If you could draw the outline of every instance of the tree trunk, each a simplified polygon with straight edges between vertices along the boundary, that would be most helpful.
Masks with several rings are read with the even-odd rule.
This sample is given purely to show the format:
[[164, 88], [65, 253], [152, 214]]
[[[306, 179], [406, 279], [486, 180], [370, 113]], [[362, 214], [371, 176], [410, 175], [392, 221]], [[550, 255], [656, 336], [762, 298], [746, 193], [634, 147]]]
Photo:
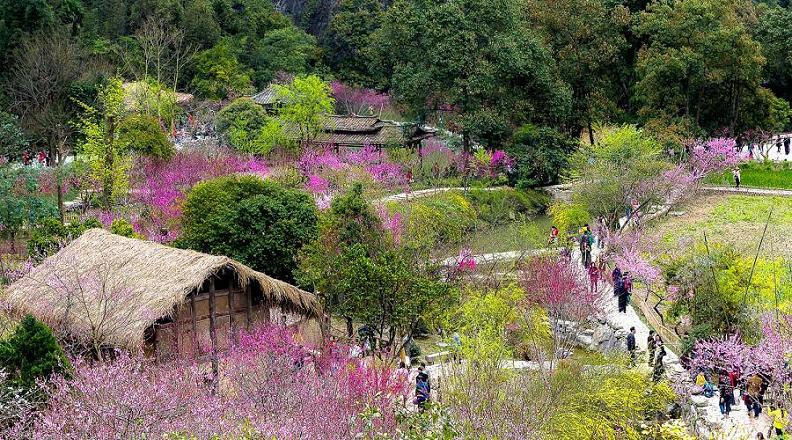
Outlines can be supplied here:
[[470, 165], [471, 147], [469, 135], [466, 131], [463, 131], [463, 172], [463, 185], [465, 194], [467, 194], [469, 185], [470, 171]]
[[112, 117], [108, 117], [107, 138], [107, 142], [105, 154], [105, 158], [102, 194], [104, 211], [108, 212], [111, 210], [113, 181], [114, 149], [115, 118], [111, 116]]
[[65, 160], [65, 138], [59, 144], [56, 160], [56, 180], [57, 202], [61, 224], [65, 224], [65, 213], [63, 187], [62, 176], [63, 164]]
[[595, 139], [594, 139], [592, 123], [590, 115], [587, 114], [587, 123], [588, 133], [590, 144], [590, 145], [594, 145]]

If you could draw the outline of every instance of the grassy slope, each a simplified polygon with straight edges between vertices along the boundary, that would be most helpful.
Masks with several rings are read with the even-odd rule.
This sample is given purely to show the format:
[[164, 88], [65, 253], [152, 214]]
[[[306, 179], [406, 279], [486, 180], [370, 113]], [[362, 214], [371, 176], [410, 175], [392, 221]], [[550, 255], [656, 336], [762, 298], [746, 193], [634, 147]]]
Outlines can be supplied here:
[[707, 238], [712, 243], [718, 242], [727, 243], [746, 253], [753, 254], [758, 246], [771, 206], [773, 210], [762, 251], [763, 256], [792, 258], [792, 198], [710, 194], [696, 199], [677, 209], [686, 213], [682, 216], [668, 216], [651, 227], [648, 235], [650, 240], [659, 245], [661, 250], [679, 246], [680, 241], [692, 240], [703, 241], [703, 231], [707, 231]]

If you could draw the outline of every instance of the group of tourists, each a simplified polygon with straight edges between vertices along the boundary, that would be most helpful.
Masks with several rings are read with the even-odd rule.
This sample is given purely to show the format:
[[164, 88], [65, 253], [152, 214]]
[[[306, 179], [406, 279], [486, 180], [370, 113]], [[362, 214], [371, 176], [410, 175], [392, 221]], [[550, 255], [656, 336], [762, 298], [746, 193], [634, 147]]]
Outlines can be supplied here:
[[39, 151], [38, 153], [34, 155], [29, 151], [25, 151], [22, 155], [22, 163], [27, 166], [34, 165], [42, 166], [47, 166], [49, 161], [49, 157], [47, 153], [43, 151]]
[[[789, 156], [792, 148], [792, 140], [788, 137], [783, 138], [780, 136], [775, 137], [775, 147], [780, 157], [783, 147], [784, 155]], [[761, 145], [753, 143], [749, 143], [747, 146], [747, 151], [750, 159], [760, 159], [760, 155], [755, 154], [755, 150], [758, 148], [761, 154], [763, 150]], [[744, 149], [742, 140], [738, 138], [737, 142], [735, 147], [738, 153]]]
[[629, 271], [622, 272], [619, 266], [617, 264], [612, 272], [612, 279], [614, 291], [614, 296], [617, 297], [618, 303], [618, 311], [621, 313], [626, 313], [626, 309], [630, 299], [633, 287], [633, 280]]
[[[744, 377], [737, 369], [731, 371], [720, 370], [707, 375], [702, 372], [698, 374], [695, 381], [696, 385], [702, 388], [704, 397], [713, 397], [717, 388], [718, 393], [719, 407], [721, 413], [724, 417], [728, 417], [737, 401], [735, 397], [736, 390], [748, 413], [749, 418], [759, 418], [765, 406], [765, 397], [770, 384], [769, 379], [766, 375], [758, 373]], [[772, 426], [766, 437], [761, 432], [757, 434], [756, 439], [771, 438], [774, 432], [777, 438], [785, 438], [785, 432], [788, 425], [788, 411], [774, 404], [770, 403], [767, 415], [771, 418]]]

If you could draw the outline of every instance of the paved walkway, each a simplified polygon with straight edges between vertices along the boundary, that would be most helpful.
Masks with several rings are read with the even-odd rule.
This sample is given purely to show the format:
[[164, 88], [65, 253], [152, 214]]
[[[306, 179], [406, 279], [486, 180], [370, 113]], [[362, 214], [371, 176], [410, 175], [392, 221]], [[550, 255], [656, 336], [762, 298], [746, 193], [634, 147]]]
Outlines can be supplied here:
[[738, 188], [727, 186], [718, 186], [704, 185], [701, 190], [708, 191], [720, 192], [738, 194], [752, 195], [773, 196], [792, 197], [792, 190], [769, 189], [753, 188]]
[[[766, 434], [771, 422], [764, 412], [758, 419], [749, 418], [747, 411], [740, 398], [735, 398], [737, 403], [727, 418], [720, 414], [718, 393], [711, 398], [700, 396], [693, 396], [695, 418], [705, 419], [707, 426], [721, 426], [719, 433], [721, 440], [741, 440], [752, 439], [759, 430]], [[611, 286], [606, 282], [599, 292], [602, 296], [604, 312], [603, 318], [611, 328], [628, 332], [631, 327], [636, 327], [636, 340], [638, 347], [639, 367], [649, 372], [647, 353], [647, 342], [650, 329], [637, 313], [632, 304], [628, 305], [626, 313], [618, 313], [618, 305]], [[666, 346], [667, 354], [663, 360], [667, 376], [671, 381], [690, 380], [689, 373], [685, 370], [676, 354]], [[471, 256], [478, 264], [499, 261], [515, 260], [533, 254], [550, 251], [546, 249], [540, 249], [532, 252], [523, 252], [519, 251], [476, 255]], [[438, 365], [430, 369], [434, 375], [443, 376], [442, 366]], [[445, 260], [445, 264], [455, 264], [456, 256]], [[574, 252], [572, 258], [579, 261], [579, 252]], [[593, 254], [595, 260], [599, 253], [599, 249], [595, 248]], [[530, 362], [522, 368], [536, 368]]]

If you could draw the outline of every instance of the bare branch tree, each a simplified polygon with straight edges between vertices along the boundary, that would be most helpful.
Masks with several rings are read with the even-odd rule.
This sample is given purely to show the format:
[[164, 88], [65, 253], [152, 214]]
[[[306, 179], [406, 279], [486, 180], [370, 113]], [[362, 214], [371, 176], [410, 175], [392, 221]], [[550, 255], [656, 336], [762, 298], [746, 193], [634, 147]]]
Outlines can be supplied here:
[[[95, 71], [87, 51], [65, 31], [55, 29], [27, 37], [14, 52], [15, 61], [7, 82], [8, 93], [12, 101], [11, 110], [20, 116], [23, 127], [37, 145], [44, 146], [49, 153], [50, 160], [60, 168], [71, 149], [74, 129], [68, 122], [74, 115], [75, 109], [71, 100], [71, 88], [76, 82], [90, 78]], [[59, 169], [57, 183], [58, 205], [62, 221], [64, 216], [62, 174]]]
[[172, 88], [176, 93], [182, 70], [191, 62], [196, 51], [191, 45], [185, 42], [183, 31], [170, 27], [161, 18], [149, 17], [134, 36], [142, 53], [142, 65], [132, 66], [132, 73], [140, 80], [151, 78]]

